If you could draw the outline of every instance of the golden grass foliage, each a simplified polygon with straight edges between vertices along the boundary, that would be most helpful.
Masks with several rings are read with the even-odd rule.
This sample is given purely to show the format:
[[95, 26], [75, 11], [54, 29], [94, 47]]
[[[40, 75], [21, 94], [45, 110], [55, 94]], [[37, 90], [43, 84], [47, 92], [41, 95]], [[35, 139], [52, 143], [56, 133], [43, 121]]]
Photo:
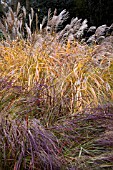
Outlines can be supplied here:
[[37, 83], [41, 83], [45, 84], [48, 88], [48, 92], [51, 99], [57, 98], [57, 102], [59, 102], [63, 107], [67, 103], [68, 112], [72, 114], [76, 113], [76, 111], [79, 111], [87, 106], [96, 105], [108, 102], [113, 101], [113, 59], [110, 60], [110, 65], [103, 69], [97, 65], [95, 63], [92, 58], [92, 53], [96, 46], [90, 47], [86, 45], [82, 45], [76, 42], [72, 46], [69, 42], [67, 45], [63, 46], [57, 42], [54, 37], [54, 40], [48, 41], [43, 42], [40, 46], [34, 48], [33, 44], [29, 42], [25, 42], [24, 40], [18, 41], [18, 40], [10, 42], [7, 46], [1, 44], [0, 51], [0, 77], [4, 78], [8, 78], [8, 80], [13, 82], [14, 85], [18, 85], [29, 90]]

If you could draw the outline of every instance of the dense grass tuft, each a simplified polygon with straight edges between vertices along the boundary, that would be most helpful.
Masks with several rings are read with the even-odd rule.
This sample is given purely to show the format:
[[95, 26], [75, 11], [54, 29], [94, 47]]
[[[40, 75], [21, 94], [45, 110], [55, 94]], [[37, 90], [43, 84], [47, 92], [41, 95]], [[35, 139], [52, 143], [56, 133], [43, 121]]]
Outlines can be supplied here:
[[77, 43], [74, 45], [67, 44], [67, 46], [63, 46], [57, 43], [55, 38], [52, 40], [48, 40], [44, 42], [39, 46], [34, 48], [33, 45], [24, 41], [15, 41], [10, 43], [8, 47], [4, 46], [1, 47], [1, 58], [0, 77], [4, 77], [13, 82], [13, 84], [17, 86], [21, 86], [28, 89], [28, 91], [34, 87], [37, 83], [46, 86], [47, 92], [46, 97], [52, 101], [47, 104], [49, 108], [58, 108], [56, 109], [65, 114], [67, 112], [73, 114], [91, 104], [97, 106], [98, 104], [105, 103], [109, 101], [113, 101], [113, 74], [112, 70], [113, 66], [113, 59], [110, 60], [110, 65], [105, 67], [103, 69], [97, 65], [92, 58], [92, 54], [95, 47], [91, 48], [86, 45], [81, 45]]
[[[38, 117], [37, 116], [39, 112], [41, 115], [40, 109], [42, 108], [38, 107], [38, 102], [40, 102], [40, 98], [32, 95], [36, 92], [36, 89], [32, 89], [32, 91], [26, 92], [26, 90], [21, 88], [20, 86], [14, 86], [13, 87], [12, 82], [9, 82], [5, 79], [1, 79], [1, 84], [0, 89], [2, 94], [1, 98], [0, 107], [0, 154], [1, 169], [13, 169], [17, 170], [22, 169], [38, 169], [47, 169], [49, 170], [58, 169], [63, 166], [64, 162], [59, 152], [59, 142], [53, 133], [45, 129], [43, 125], [40, 122], [40, 117], [43, 117], [39, 115], [39, 119], [34, 117]], [[37, 113], [36, 115], [34, 114]]]
[[113, 106], [112, 104], [108, 104], [106, 105], [96, 107], [98, 108], [87, 109], [82, 112], [82, 114], [76, 114], [78, 115], [68, 117], [68, 118], [64, 117], [59, 120], [52, 128], [52, 129], [58, 138], [60, 142], [61, 146], [61, 151], [67, 161], [69, 166], [73, 167], [75, 169], [85, 170], [90, 169], [98, 170], [106, 168], [107, 169], [112, 169], [113, 167], [113, 152], [112, 154], [113, 146], [113, 123], [112, 125], [113, 117]]

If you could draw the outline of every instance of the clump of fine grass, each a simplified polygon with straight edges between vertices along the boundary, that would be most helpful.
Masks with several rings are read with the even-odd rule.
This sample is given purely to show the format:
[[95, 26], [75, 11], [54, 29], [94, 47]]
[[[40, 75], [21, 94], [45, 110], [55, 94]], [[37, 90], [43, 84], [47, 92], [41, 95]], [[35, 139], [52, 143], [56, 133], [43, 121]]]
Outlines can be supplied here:
[[56, 137], [51, 133], [45, 130], [44, 128], [37, 119], [32, 119], [29, 123], [27, 127], [27, 121], [13, 120], [9, 121], [8, 119], [3, 121], [0, 127], [0, 150], [1, 154], [0, 159], [2, 168], [5, 169], [22, 169], [20, 168], [29, 169], [30, 167], [35, 170], [38, 166], [38, 169], [52, 169], [50, 170], [56, 169], [62, 166], [61, 162], [62, 162], [59, 155], [58, 144]]
[[12, 41], [8, 47], [4, 46], [1, 47], [1, 52], [0, 77], [8, 77], [9, 81], [13, 81], [13, 84], [25, 87], [29, 90], [38, 82], [39, 84], [41, 83], [47, 86], [47, 91], [50, 102], [48, 102], [47, 106], [49, 109], [52, 108], [52, 112], [56, 111], [56, 107], [58, 112], [58, 113], [62, 113], [66, 114], [66, 112], [73, 114], [91, 104], [95, 106], [104, 102], [105, 103], [113, 100], [113, 71], [112, 73], [113, 60], [111, 59], [109, 66], [102, 68], [95, 64], [91, 56], [94, 47], [92, 48], [85, 45], [81, 45], [76, 42], [72, 46], [68, 43], [65, 47], [58, 43], [55, 37], [47, 36], [45, 42], [43, 41], [39, 46], [33, 45], [28, 42], [23, 41]]
[[112, 125], [113, 117], [113, 106], [112, 104], [108, 104], [106, 105], [96, 107], [98, 108], [87, 109], [82, 112], [82, 114], [74, 116], [75, 117], [71, 116], [67, 118], [65, 117], [60, 118], [60, 119], [53, 127], [49, 128], [54, 131], [60, 142], [61, 148], [61, 152], [64, 156], [67, 161], [68, 166], [75, 169], [81, 169], [79, 170], [90, 169], [98, 170], [103, 169], [101, 170], [108, 169], [112, 169], [113, 167], [113, 152], [112, 154], [113, 146], [113, 123]]
[[[25, 89], [23, 89], [19, 86], [14, 86], [13, 87], [12, 82], [9, 82], [5, 79], [1, 79], [0, 82], [0, 91], [2, 95], [1, 94], [0, 101], [0, 155], [1, 169], [14, 169], [18, 170], [21, 169], [44, 169], [53, 170], [61, 168], [64, 164], [65, 163], [62, 156], [59, 151], [59, 143], [57, 139], [53, 133], [45, 129], [41, 122], [40, 116], [39, 115], [37, 119], [35, 114], [36, 112], [41, 113], [41, 107], [37, 105], [40, 103], [38, 102], [43, 103], [43, 99], [39, 96], [33, 96], [33, 94], [30, 90], [29, 94]], [[32, 91], [36, 92], [36, 89], [32, 89]]]

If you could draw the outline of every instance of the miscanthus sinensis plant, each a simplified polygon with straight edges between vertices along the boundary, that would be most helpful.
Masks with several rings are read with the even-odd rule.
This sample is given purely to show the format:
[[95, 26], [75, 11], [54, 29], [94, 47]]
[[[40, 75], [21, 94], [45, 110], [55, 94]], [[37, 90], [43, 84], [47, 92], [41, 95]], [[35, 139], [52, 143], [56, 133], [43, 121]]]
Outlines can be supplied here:
[[[92, 57], [92, 53], [96, 47], [95, 46], [91, 48], [86, 45], [82, 45], [76, 42], [72, 46], [69, 42], [66, 46], [63, 46], [57, 42], [55, 38], [47, 39], [39, 46], [34, 49], [34, 45], [29, 42], [23, 40], [19, 41], [12, 41], [9, 46], [3, 45], [1, 47], [1, 58], [0, 77], [5, 77], [12, 81], [14, 85], [18, 85], [27, 88], [29, 91], [36, 83], [40, 83], [47, 87], [47, 91], [48, 97], [45, 97], [45, 103], [47, 103], [48, 111], [49, 113], [49, 109], [53, 109], [53, 111], [65, 114], [67, 111], [72, 114], [76, 113], [76, 111], [80, 110], [89, 105], [96, 105], [107, 102], [113, 100], [113, 71], [112, 73], [113, 65], [113, 61], [112, 57], [106, 66], [107, 58], [102, 60], [100, 64], [101, 65], [97, 65]], [[47, 99], [50, 98], [50, 103]]]
[[[50, 29], [51, 34], [44, 32], [42, 28], [46, 19], [42, 20], [41, 32], [36, 33], [36, 32], [32, 34], [31, 29], [34, 16], [34, 12], [32, 8], [29, 17], [29, 24], [26, 23], [26, 11], [24, 7], [21, 8], [20, 4], [18, 4], [16, 13], [15, 11], [14, 13], [10, 7], [6, 14], [6, 18], [4, 18], [2, 26], [4, 26], [5, 30], [8, 34], [9, 38], [1, 42], [1, 58], [0, 77], [7, 78], [15, 85], [21, 86], [29, 91], [37, 83], [42, 84], [47, 87], [46, 92], [47, 94], [45, 98], [45, 105], [47, 104], [47, 109], [45, 109], [46, 112], [50, 112], [50, 110], [56, 114], [57, 110], [60, 115], [68, 113], [74, 114], [78, 111], [83, 109], [87, 106], [100, 104], [104, 102], [105, 103], [113, 100], [113, 74], [112, 70], [113, 66], [113, 58], [108, 56], [101, 57], [101, 61], [97, 58], [98, 61], [96, 61], [95, 53], [98, 54], [98, 51], [95, 45], [91, 47], [85, 44], [78, 43], [77, 41], [68, 41], [62, 44], [62, 43], [58, 41], [58, 37], [62, 32], [62, 31], [58, 34], [54, 33], [59, 26], [67, 19], [69, 14], [64, 9], [58, 16], [55, 9], [53, 16], [51, 16], [51, 10], [48, 11], [48, 18], [47, 25], [46, 29]], [[70, 25], [74, 28], [76, 24], [76, 30], [79, 27], [83, 28], [85, 24], [87, 28], [86, 20], [82, 26], [80, 19], [76, 18], [72, 20]], [[25, 35], [24, 34], [24, 27], [26, 27], [27, 39], [23, 39]], [[112, 47], [111, 42], [107, 52], [108, 54]], [[107, 46], [103, 42], [106, 51]], [[106, 56], [106, 53], [101, 54]], [[18, 33], [20, 33], [20, 38]]]
[[58, 32], [57, 37], [58, 41], [64, 43], [69, 40], [70, 41], [74, 41], [75, 38], [79, 39], [80, 41], [84, 34], [84, 33], [88, 27], [87, 20], [86, 18], [84, 21], [82, 19], [78, 19], [78, 17], [72, 19], [70, 23], [63, 28], [63, 24], [66, 22], [69, 17], [69, 11], [68, 13], [65, 9], [60, 12], [60, 14], [57, 14], [57, 10], [55, 9], [53, 15], [50, 8], [48, 11], [48, 16], [43, 18], [42, 23], [41, 22], [39, 28], [38, 26], [39, 24], [38, 17], [37, 13], [34, 12], [33, 8], [31, 8], [31, 12], [28, 14], [24, 6], [22, 7], [21, 8], [20, 3], [18, 3], [16, 11], [13, 11], [12, 8], [7, 5], [7, 3], [3, 3], [2, 1], [4, 8], [8, 7], [5, 13], [5, 18], [4, 16], [1, 22], [0, 20], [0, 28], [2, 31], [6, 39], [10, 39], [13, 40], [17, 38], [19, 39], [23, 38], [27, 38], [30, 41], [34, 40], [33, 39], [32, 34], [34, 29], [32, 28], [35, 28], [35, 32], [39, 34], [43, 37], [43, 34], [53, 34]]
[[[21, 7], [20, 3], [18, 3], [16, 11], [13, 11], [11, 7], [6, 4], [8, 3], [3, 3], [4, 9], [4, 13], [5, 15], [0, 22], [0, 29], [2, 30], [3, 34], [5, 37], [5, 39], [12, 40], [26, 38], [26, 36], [29, 40], [31, 39], [31, 35], [32, 33], [31, 28], [34, 16], [34, 11], [31, 7], [31, 13], [28, 14], [28, 18], [27, 15], [27, 13], [25, 7]], [[37, 13], [36, 15], [36, 20], [37, 18]], [[6, 9], [7, 7], [7, 11]], [[28, 23], [27, 21], [28, 19]]]

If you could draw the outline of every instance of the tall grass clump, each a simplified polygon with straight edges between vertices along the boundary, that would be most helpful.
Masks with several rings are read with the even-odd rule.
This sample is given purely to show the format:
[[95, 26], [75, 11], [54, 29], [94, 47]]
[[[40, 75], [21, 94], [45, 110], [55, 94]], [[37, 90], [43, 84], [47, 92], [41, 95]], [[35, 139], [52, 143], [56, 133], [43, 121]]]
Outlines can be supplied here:
[[15, 85], [21, 86], [29, 90], [34, 87], [35, 83], [46, 85], [46, 92], [45, 103], [47, 104], [47, 108], [55, 110], [51, 112], [54, 112], [68, 114], [70, 113], [73, 114], [87, 106], [93, 105], [97, 105], [103, 103], [113, 100], [113, 74], [112, 70], [113, 64], [113, 59], [110, 60], [110, 65], [102, 68], [95, 64], [92, 57], [91, 58], [92, 52], [95, 47], [91, 48], [86, 45], [81, 45], [76, 42], [71, 46], [69, 42], [65, 47], [59, 44], [55, 38], [48, 38], [48, 40], [46, 36], [46, 40], [39, 45], [29, 43], [23, 40], [19, 41], [12, 41], [8, 46], [4, 46], [6, 45], [1, 46], [1, 58], [0, 77], [5, 77]]

